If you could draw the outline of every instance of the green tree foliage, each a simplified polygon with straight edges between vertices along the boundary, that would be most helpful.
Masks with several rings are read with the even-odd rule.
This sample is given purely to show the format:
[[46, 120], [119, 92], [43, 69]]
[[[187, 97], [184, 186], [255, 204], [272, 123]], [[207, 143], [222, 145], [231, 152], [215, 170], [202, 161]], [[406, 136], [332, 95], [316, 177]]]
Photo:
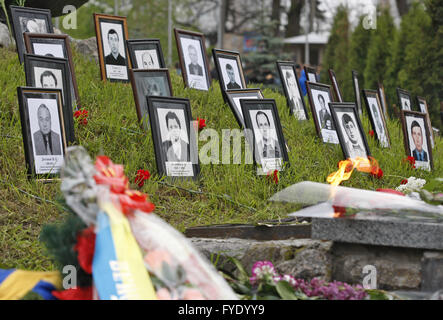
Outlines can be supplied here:
[[353, 101], [353, 90], [349, 65], [350, 32], [350, 26], [347, 7], [343, 6], [339, 6], [334, 18], [330, 36], [327, 46], [323, 66], [323, 73], [321, 76], [322, 82], [330, 83], [327, 71], [329, 69], [333, 69], [335, 73], [344, 101]]
[[[356, 70], [358, 73], [359, 86], [365, 89], [363, 72], [365, 68], [367, 60], [367, 55], [369, 47], [371, 36], [371, 32], [363, 27], [363, 20], [366, 16], [361, 16], [358, 24], [354, 30], [351, 36], [350, 42], [349, 63], [350, 65], [349, 70]], [[347, 75], [350, 77], [352, 75]]]
[[387, 62], [391, 54], [392, 40], [396, 33], [396, 31], [393, 19], [390, 14], [388, 8], [383, 8], [377, 18], [376, 28], [375, 30], [371, 29], [370, 32], [372, 33], [369, 46], [366, 64], [364, 71], [364, 82], [365, 88], [372, 89], [377, 88], [379, 82], [383, 82], [384, 76], [387, 66]]

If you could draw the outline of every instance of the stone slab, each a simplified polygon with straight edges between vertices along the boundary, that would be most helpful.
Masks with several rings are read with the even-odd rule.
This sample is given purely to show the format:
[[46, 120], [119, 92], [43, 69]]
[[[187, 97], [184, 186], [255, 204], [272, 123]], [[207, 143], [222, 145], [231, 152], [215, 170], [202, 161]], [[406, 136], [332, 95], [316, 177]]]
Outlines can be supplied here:
[[422, 249], [443, 250], [443, 223], [435, 220], [419, 220], [403, 219], [390, 216], [389, 217], [371, 216], [364, 216], [353, 218], [338, 218], [334, 219], [322, 218], [312, 218], [312, 224], [311, 235], [312, 239], [335, 241], [339, 242], [363, 244], [397, 247]]

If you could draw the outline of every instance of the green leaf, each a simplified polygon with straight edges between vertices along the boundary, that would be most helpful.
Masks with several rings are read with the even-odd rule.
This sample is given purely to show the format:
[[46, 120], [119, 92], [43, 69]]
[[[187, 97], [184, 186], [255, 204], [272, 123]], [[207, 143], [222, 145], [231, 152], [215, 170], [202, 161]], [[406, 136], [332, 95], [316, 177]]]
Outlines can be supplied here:
[[298, 298], [295, 293], [293, 288], [291, 286], [287, 281], [279, 281], [277, 284], [276, 289], [281, 298], [285, 300], [298, 300]]
[[249, 276], [239, 260], [233, 257], [228, 257], [228, 259], [234, 263], [237, 268], [239, 272], [239, 280], [242, 282], [248, 282], [249, 284]]

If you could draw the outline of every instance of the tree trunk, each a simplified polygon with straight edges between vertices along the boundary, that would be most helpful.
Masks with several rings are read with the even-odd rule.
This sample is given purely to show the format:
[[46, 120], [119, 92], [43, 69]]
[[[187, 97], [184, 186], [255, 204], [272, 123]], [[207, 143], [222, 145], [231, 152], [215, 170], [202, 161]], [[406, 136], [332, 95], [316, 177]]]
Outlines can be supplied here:
[[275, 36], [279, 36], [280, 27], [280, 23], [281, 5], [281, 0], [273, 0], [272, 2], [272, 6], [271, 21], [276, 24], [273, 26], [274, 30], [274, 34]]
[[305, 1], [303, 0], [291, 0], [291, 5], [290, 9], [288, 13], [288, 24], [286, 30], [286, 37], [289, 37], [296, 36], [301, 34], [301, 24], [300, 26], [301, 12]]

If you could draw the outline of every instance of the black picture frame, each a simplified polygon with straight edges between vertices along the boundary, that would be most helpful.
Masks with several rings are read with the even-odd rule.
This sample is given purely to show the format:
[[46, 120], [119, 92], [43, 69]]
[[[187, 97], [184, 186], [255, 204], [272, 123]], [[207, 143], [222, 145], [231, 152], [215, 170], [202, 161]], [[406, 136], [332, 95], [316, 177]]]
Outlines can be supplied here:
[[[71, 96], [76, 99], [75, 103], [76, 107], [81, 104], [79, 95], [71, 49], [70, 40], [69, 36], [65, 34], [46, 34], [28, 33], [24, 33], [24, 38], [26, 50], [26, 53], [31, 54], [45, 56], [49, 56], [50, 54], [54, 57], [67, 59], [69, 63], [70, 74], [72, 91]], [[45, 44], [47, 46], [55, 46], [57, 45], [61, 46], [61, 50], [53, 50], [56, 48], [44, 48]], [[36, 45], [42, 45], [37, 49]]]
[[[194, 129], [192, 125], [192, 117], [190, 103], [189, 99], [167, 97], [147, 96], [149, 117], [153, 142], [154, 146], [157, 167], [159, 175], [170, 177], [175, 179], [179, 178], [184, 179], [197, 179], [200, 173], [200, 167], [198, 159], [198, 153]], [[188, 140], [188, 145], [187, 147], [181, 142], [182, 157], [184, 145], [187, 151], [185, 151], [187, 155], [185, 161], [168, 161], [168, 157], [172, 157], [176, 155], [168, 155], [173, 145], [168, 145], [168, 140], [163, 141], [162, 136], [162, 127], [168, 130], [166, 116], [170, 111], [179, 119], [180, 131], [183, 126], [183, 122], [185, 122], [186, 132], [186, 136]], [[192, 175], [183, 176], [180, 172], [180, 166], [186, 167], [189, 175], [190, 166], [192, 166]], [[172, 162], [171, 170], [168, 170], [167, 162]], [[179, 174], [169, 173], [168, 171], [178, 170]], [[183, 162], [177, 166], [173, 164], [178, 162]], [[163, 126], [160, 124], [160, 120], [164, 121]], [[164, 138], [168, 132], [164, 132]], [[180, 114], [182, 115], [181, 120], [185, 121], [180, 121]], [[178, 124], [177, 120], [174, 121]]]
[[[24, 57], [24, 65], [25, 69], [26, 85], [30, 87], [41, 88], [46, 87], [41, 81], [45, 78], [44, 76], [45, 72], [41, 72], [45, 69], [50, 69], [50, 71], [57, 82], [56, 87], [62, 89], [63, 115], [65, 129], [68, 142], [75, 142], [75, 131], [73, 117], [73, 104], [71, 95], [69, 63], [67, 59], [25, 54]], [[62, 87], [59, 86], [59, 82], [62, 83]], [[36, 72], [37, 74], [38, 79], [36, 79]], [[39, 68], [38, 72], [35, 68]], [[55, 73], [55, 75], [53, 71], [59, 71]]]
[[[209, 69], [209, 64], [206, 50], [205, 37], [203, 33], [193, 32], [191, 31], [174, 28], [174, 31], [181, 69], [184, 83], [186, 87], [204, 91], [208, 91], [211, 86], [212, 79]], [[191, 59], [191, 57], [188, 52], [191, 46], [195, 49], [195, 53]], [[195, 61], [190, 60], [192, 59], [196, 59]], [[187, 44], [183, 45], [185, 41]], [[191, 68], [191, 63], [192, 65], [192, 71]]]
[[[381, 104], [381, 100], [379, 96], [378, 91], [365, 89], [362, 90], [365, 102], [366, 108], [375, 136], [378, 141], [380, 146], [384, 148], [390, 148], [391, 146], [390, 137], [384, 113]], [[383, 137], [384, 134], [385, 140]]]
[[[320, 139], [325, 143], [340, 144], [339, 139], [335, 128], [335, 124], [330, 111], [329, 102], [333, 102], [331, 87], [328, 85], [320, 83], [313, 83], [306, 80], [306, 87], [314, 123], [317, 133]], [[319, 96], [323, 97], [324, 104], [324, 108], [321, 103]], [[326, 109], [323, 111], [320, 110]]]
[[[400, 111], [402, 125], [405, 150], [407, 156], [415, 157], [415, 167], [427, 170], [432, 171], [434, 167], [432, 151], [432, 147], [430, 139], [430, 130], [426, 119], [427, 117], [425, 113], [418, 112], [414, 111], [404, 110]], [[413, 137], [412, 130], [413, 130], [414, 122], [416, 120], [421, 129], [424, 128], [425, 130], [425, 135], [426, 139], [423, 139], [422, 142], [426, 141], [426, 150], [424, 147], [423, 150], [427, 155], [427, 161], [422, 161], [418, 160], [417, 156], [414, 152], [417, 147], [414, 142], [414, 150], [410, 148], [412, 145], [411, 141], [414, 141]], [[423, 133], [423, 130], [420, 131]]]
[[[33, 8], [16, 6], [9, 6], [9, 10], [12, 22], [11, 25], [15, 40], [19, 59], [21, 65], [24, 61], [24, 55], [26, 52], [24, 39], [23, 32], [48, 33], [54, 33], [52, 21], [51, 11], [48, 9]], [[30, 27], [32, 25], [26, 26], [23, 24], [29, 24], [26, 19], [30, 20], [34, 20], [36, 29]], [[45, 22], [45, 29], [41, 24], [43, 19]]]
[[[241, 58], [239, 52], [213, 48], [212, 50], [214, 62], [218, 75], [220, 87], [222, 92], [223, 97], [225, 102], [227, 103], [226, 90], [233, 89], [246, 89], [247, 87], [243, 69]], [[235, 81], [235, 85], [228, 86], [225, 82], [225, 78], [229, 78], [226, 73], [226, 66], [229, 64], [225, 62], [221, 63], [221, 59], [235, 61], [237, 68], [233, 67], [234, 71], [237, 70], [240, 84]]]
[[[265, 175], [275, 170], [284, 171], [285, 167], [289, 165], [289, 159], [286, 147], [286, 144], [275, 100], [273, 99], [263, 99], [259, 100], [255, 99], [241, 99], [240, 101], [245, 122], [246, 138], [253, 151], [254, 158], [254, 162], [256, 166], [258, 175]], [[257, 122], [259, 112], [265, 113], [267, 121], [270, 125], [271, 120], [268, 118], [271, 114], [274, 126], [270, 126], [271, 130], [274, 128], [278, 144], [279, 152], [275, 147], [274, 157], [264, 157], [265, 151], [261, 154], [260, 154], [264, 148], [260, 148], [259, 143], [256, 138], [256, 133], [259, 129]], [[271, 160], [271, 165], [264, 166], [262, 162], [263, 158]], [[273, 166], [275, 159], [281, 159], [281, 163], [277, 166]], [[255, 119], [251, 119], [251, 112], [255, 112]], [[277, 151], [279, 156], [275, 156]], [[274, 147], [277, 145], [274, 141]]]
[[431, 145], [433, 149], [435, 146], [435, 138], [433, 129], [429, 113], [428, 106], [427, 102], [425, 98], [420, 96], [415, 97], [417, 101], [417, 105], [420, 110], [421, 113], [425, 113], [427, 118], [428, 126], [428, 127], [430, 131], [430, 135]]
[[[367, 158], [371, 155], [370, 151], [360, 118], [358, 114], [357, 108], [355, 102], [332, 102], [329, 103], [333, 118], [335, 123], [336, 123], [337, 133], [340, 141], [340, 145], [342, 149], [345, 159], [354, 159], [359, 156], [363, 158]], [[360, 141], [356, 141], [356, 144], [352, 145], [351, 136], [345, 131], [344, 122], [348, 120], [352, 122], [360, 134]], [[351, 153], [351, 147], [355, 148], [353, 147], [357, 145], [360, 150], [356, 150], [356, 152], [363, 152], [366, 154], [359, 154]], [[345, 115], [347, 116], [345, 119]]]
[[[410, 111], [414, 111], [413, 104], [411, 103], [413, 103], [410, 92], [404, 89], [400, 88], [396, 88], [398, 101], [399, 105], [399, 109], [402, 110]], [[408, 103], [407, 105], [405, 104]]]
[[318, 83], [319, 81], [316, 71], [316, 69], [312, 67], [306, 66], [304, 66], [305, 73], [306, 77], [306, 81], [313, 83]]
[[352, 76], [352, 80], [354, 92], [355, 101], [358, 111], [359, 115], [361, 116], [363, 112], [362, 102], [358, 77], [358, 73], [356, 70], [352, 70], [351, 72]]
[[[296, 63], [292, 61], [277, 61], [276, 63], [285, 96], [287, 101], [287, 105], [291, 114], [298, 120], [309, 120], [309, 115], [305, 103], [299, 81], [298, 81], [296, 69]], [[297, 86], [296, 92], [298, 92], [299, 97], [299, 104], [302, 108], [297, 116], [295, 104], [292, 99], [289, 91], [287, 79], [287, 72], [292, 72], [295, 80], [296, 88]], [[299, 115], [301, 111], [303, 111], [303, 117]]]
[[[102, 81], [119, 82], [127, 83], [130, 81], [129, 76], [129, 56], [126, 44], [126, 40], [129, 38], [128, 33], [127, 21], [125, 17], [93, 13], [99, 60]], [[113, 55], [111, 46], [115, 47], [116, 41], [118, 46], [118, 51], [117, 58]], [[107, 32], [106, 38], [107, 40], [106, 45], [103, 35], [103, 31]], [[116, 25], [113, 28], [112, 25]]]
[[332, 88], [333, 88], [336, 99], [334, 100], [337, 102], [343, 102], [343, 97], [340, 90], [335, 73], [333, 70], [334, 69], [328, 69], [328, 72], [330, 80], [332, 84]]
[[[130, 39], [126, 40], [126, 43], [129, 55], [130, 65], [132, 69], [161, 69], [166, 68], [166, 66], [162, 49], [160, 39], [153, 38], [151, 39]], [[156, 61], [151, 65], [148, 59], [148, 63], [144, 64], [143, 59], [137, 51], [152, 51], [153, 49], [156, 53]], [[140, 60], [142, 60], [142, 64], [139, 64]]]
[[[52, 181], [58, 178], [60, 169], [63, 163], [65, 154], [67, 147], [67, 139], [64, 127], [62, 98], [60, 89], [54, 89], [26, 87], [18, 87], [17, 91], [24, 148], [28, 179], [36, 178], [39, 181]], [[43, 104], [46, 106], [41, 109], [46, 109], [48, 113], [44, 113], [43, 116], [49, 115], [50, 123], [50, 142], [54, 155], [41, 154], [45, 148], [42, 149], [44, 140], [40, 121], [48, 121], [46, 120], [40, 120], [39, 110]], [[51, 121], [55, 111], [58, 121]], [[54, 166], [57, 166], [58, 170], [53, 171]], [[33, 121], [30, 119], [36, 119], [38, 124]], [[36, 131], [38, 125], [40, 128]], [[44, 129], [46, 125], [42, 125]]]
[[[130, 72], [131, 85], [133, 90], [134, 99], [136, 107], [137, 116], [142, 128], [146, 130], [148, 129], [148, 116], [149, 114], [148, 109], [147, 96], [153, 95], [158, 96], [173, 97], [173, 91], [169, 71], [168, 69], [164, 68], [162, 69], [131, 69]], [[149, 87], [153, 84], [156, 84], [160, 87], [156, 89], [154, 87], [155, 92], [150, 92], [151, 90]], [[146, 79], [149, 78], [155, 79], [152, 84], [147, 81], [142, 81], [142, 79]], [[159, 82], [159, 78], [162, 78], [161, 82]]]
[[241, 128], [245, 128], [245, 126], [240, 100], [243, 99], [264, 99], [263, 93], [262, 93], [261, 89], [257, 88], [249, 88], [245, 89], [231, 89], [226, 91], [227, 101], [228, 99], [228, 104], [236, 119], [238, 123]]

